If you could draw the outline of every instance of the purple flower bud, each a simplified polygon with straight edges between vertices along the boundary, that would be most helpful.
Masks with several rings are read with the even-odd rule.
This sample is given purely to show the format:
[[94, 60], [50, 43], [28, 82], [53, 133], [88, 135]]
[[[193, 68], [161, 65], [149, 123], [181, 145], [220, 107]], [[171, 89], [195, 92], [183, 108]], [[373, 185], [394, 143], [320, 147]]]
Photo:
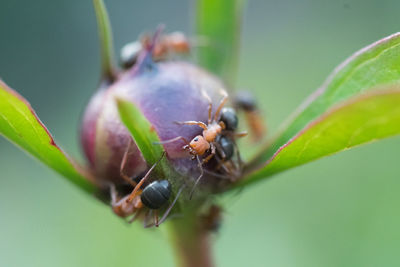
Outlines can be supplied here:
[[[197, 126], [179, 125], [175, 122], [193, 120], [207, 123], [209, 102], [202, 92], [203, 89], [211, 98], [214, 112], [223, 96], [226, 92], [221, 81], [207, 72], [191, 64], [184, 62], [165, 62], [155, 63], [150, 60], [138, 65], [122, 74], [115, 82], [108, 86], [103, 86], [92, 98], [84, 114], [81, 132], [81, 139], [84, 151], [92, 169], [97, 177], [102, 180], [117, 183], [123, 183], [120, 173], [121, 162], [131, 136], [121, 121], [116, 107], [115, 96], [122, 97], [131, 101], [140, 109], [153, 126], [161, 140], [168, 140], [180, 136], [189, 141], [203, 132], [201, 128]], [[164, 145], [168, 158], [174, 165], [178, 172], [190, 172], [197, 164], [183, 148], [186, 143], [182, 140]], [[142, 174], [148, 167], [136, 145], [131, 146], [124, 170], [125, 174], [132, 177]]]

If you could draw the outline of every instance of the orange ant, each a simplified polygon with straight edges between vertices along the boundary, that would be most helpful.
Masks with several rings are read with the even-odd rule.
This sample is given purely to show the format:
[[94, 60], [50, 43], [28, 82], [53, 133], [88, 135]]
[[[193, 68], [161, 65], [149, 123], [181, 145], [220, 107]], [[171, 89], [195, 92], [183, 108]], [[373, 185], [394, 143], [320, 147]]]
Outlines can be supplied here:
[[264, 137], [267, 132], [267, 128], [264, 121], [260, 111], [253, 96], [250, 92], [246, 91], [240, 91], [236, 96], [234, 101], [234, 105], [236, 109], [243, 111], [246, 119], [247, 124], [250, 129], [252, 138], [254, 142], [260, 141]]
[[[167, 56], [172, 53], [181, 54], [187, 54], [190, 50], [190, 46], [189, 41], [186, 37], [182, 32], [173, 32], [171, 33], [162, 35], [159, 42], [156, 45], [153, 52], [153, 56], [155, 60], [163, 60]], [[150, 40], [149, 36], [145, 36], [142, 42], [147, 45], [150, 44]]]
[[[159, 39], [155, 44], [152, 53], [153, 60], [158, 61], [164, 60], [172, 54], [188, 54], [190, 51], [190, 45], [189, 41], [185, 35], [181, 32], [172, 32], [172, 33], [161, 35]], [[121, 64], [126, 70], [136, 64], [139, 55], [142, 50], [148, 47], [152, 44], [152, 39], [150, 35], [146, 34], [141, 37], [139, 41], [134, 42], [126, 44], [122, 49], [120, 58]]]
[[[205, 91], [201, 90], [202, 94], [209, 101], [208, 110], [208, 120], [207, 124], [200, 121], [193, 121], [175, 122], [180, 125], [197, 125], [203, 129], [202, 135], [196, 135], [189, 143], [185, 138], [181, 136], [168, 140], [157, 143], [158, 144], [165, 144], [181, 140], [182, 140], [187, 144], [182, 148], [188, 151], [192, 156], [192, 160], [197, 159], [200, 170], [200, 175], [196, 180], [190, 195], [191, 198], [195, 188], [200, 181], [204, 174], [203, 165], [216, 155], [217, 150], [224, 155], [225, 151], [219, 142], [217, 142], [224, 130], [232, 131], [236, 130], [237, 124], [237, 118], [235, 114], [231, 115], [234, 110], [227, 108], [223, 108], [228, 99], [228, 95], [223, 90], [223, 97], [219, 104], [214, 116], [212, 116], [212, 103], [211, 99]], [[238, 133], [234, 136], [242, 137], [247, 135], [247, 133]], [[206, 154], [206, 152], [210, 152], [207, 156], [201, 160], [200, 157]]]
[[203, 215], [201, 217], [202, 228], [205, 230], [213, 232], [217, 232], [219, 230], [222, 220], [222, 208], [214, 204], [209, 207], [207, 212]]
[[[132, 141], [131, 139], [125, 152], [121, 163], [120, 170], [121, 177], [134, 187], [131, 193], [122, 198], [118, 199], [118, 194], [114, 184], [110, 184], [111, 194], [111, 203], [114, 213], [121, 217], [125, 218], [131, 215], [135, 215], [127, 222], [131, 223], [138, 218], [144, 208], [150, 209], [145, 217], [145, 227], [155, 226], [158, 227], [161, 223], [165, 221], [180, 195], [184, 187], [183, 185], [178, 191], [175, 198], [166, 210], [159, 221], [158, 210], [168, 203], [172, 191], [171, 186], [168, 180], [156, 180], [142, 188], [145, 181], [149, 178], [151, 173], [163, 157], [165, 152], [160, 158], [147, 172], [138, 184], [125, 174], [122, 172], [126, 163], [128, 154]], [[149, 225], [147, 222], [149, 216], [150, 218], [154, 210], [154, 223]]]

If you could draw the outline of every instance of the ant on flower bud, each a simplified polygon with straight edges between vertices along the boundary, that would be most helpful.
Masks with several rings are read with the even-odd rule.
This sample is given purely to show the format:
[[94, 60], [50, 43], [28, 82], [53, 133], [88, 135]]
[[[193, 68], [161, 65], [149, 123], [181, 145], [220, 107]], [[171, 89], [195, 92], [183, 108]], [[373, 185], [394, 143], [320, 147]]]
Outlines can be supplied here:
[[[216, 155], [218, 155], [217, 159], [219, 167], [223, 167], [228, 174], [232, 174], [232, 166], [228, 166], [224, 163], [233, 156], [234, 145], [233, 141], [225, 136], [226, 135], [234, 137], [242, 137], [247, 135], [247, 133], [234, 133], [237, 127], [238, 121], [235, 111], [230, 108], [223, 108], [228, 99], [228, 96], [225, 91], [221, 91], [223, 96], [213, 116], [212, 115], [212, 102], [205, 90], [200, 90], [209, 103], [208, 108], [208, 120], [207, 124], [201, 121], [192, 121], [174, 122], [180, 125], [197, 125], [203, 129], [202, 135], [195, 136], [190, 142], [181, 136], [168, 140], [157, 143], [160, 144], [165, 144], [181, 140], [182, 140], [187, 144], [182, 148], [188, 151], [193, 160], [197, 160], [200, 171], [200, 176], [196, 179], [190, 194], [190, 197], [192, 197], [194, 190], [204, 174], [203, 165], [211, 160]], [[205, 156], [204, 158], [200, 159], [201, 156]]]
[[267, 131], [264, 120], [258, 107], [256, 101], [254, 97], [250, 92], [246, 91], [239, 91], [234, 99], [234, 105], [237, 110], [243, 111], [252, 137], [255, 142], [260, 141], [265, 135]]
[[144, 184], [147, 180], [154, 169], [161, 160], [165, 153], [163, 153], [159, 160], [152, 166], [140, 180], [138, 183], [134, 182], [131, 178], [124, 174], [123, 171], [130, 145], [131, 145], [132, 141], [130, 141], [129, 145], [124, 155], [120, 169], [122, 178], [131, 185], [134, 187], [131, 193], [122, 198], [118, 199], [118, 194], [114, 184], [110, 184], [111, 194], [111, 203], [113, 211], [119, 216], [124, 218], [129, 216], [134, 215], [128, 222], [131, 223], [140, 216], [144, 208], [148, 208], [148, 211], [144, 218], [147, 218], [151, 217], [153, 210], [154, 212], [154, 223], [148, 223], [146, 219], [144, 223], [146, 227], [154, 226], [158, 227], [161, 223], [165, 221], [180, 195], [184, 187], [182, 185], [175, 197], [175, 198], [166, 210], [160, 220], [158, 213], [159, 209], [166, 205], [169, 201], [172, 191], [170, 182], [166, 179], [162, 180], [156, 180], [143, 187]]
[[[152, 56], [154, 61], [160, 61], [164, 60], [174, 54], [188, 54], [190, 51], [190, 44], [188, 38], [181, 32], [173, 32], [168, 34], [164, 34], [160, 36], [152, 51]], [[151, 35], [146, 34], [141, 37], [139, 41], [132, 42], [127, 44], [121, 49], [120, 60], [121, 64], [124, 69], [128, 69], [136, 64], [139, 55], [143, 50], [151, 45]]]

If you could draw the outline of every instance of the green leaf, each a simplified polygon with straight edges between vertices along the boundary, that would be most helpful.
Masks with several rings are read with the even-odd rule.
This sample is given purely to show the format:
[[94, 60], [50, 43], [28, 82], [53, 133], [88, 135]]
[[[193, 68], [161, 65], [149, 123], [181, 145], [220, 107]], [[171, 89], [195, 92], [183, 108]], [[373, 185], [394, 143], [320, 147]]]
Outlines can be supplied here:
[[0, 80], [0, 134], [39, 160], [65, 177], [70, 181], [82, 189], [90, 193], [96, 191], [96, 188], [91, 177], [65, 154], [56, 144], [53, 138], [47, 129], [40, 120], [28, 102], [16, 92], [10, 88]]
[[113, 43], [112, 32], [108, 14], [103, 0], [93, 0], [93, 4], [95, 9], [96, 16], [98, 28], [98, 32], [100, 40], [101, 50], [102, 72], [103, 78], [111, 82], [115, 79], [116, 76], [114, 72], [114, 62]]
[[[159, 160], [163, 153], [163, 145], [155, 145], [155, 143], [160, 142], [158, 135], [154, 129], [151, 124], [138, 108], [130, 101], [122, 98], [117, 97], [116, 100], [119, 113], [121, 119], [124, 124], [130, 132], [143, 156], [147, 163], [151, 165], [155, 163]], [[161, 164], [164, 174], [166, 170], [165, 165], [162, 160]]]
[[339, 103], [364, 92], [376, 89], [383, 85], [392, 84], [400, 82], [400, 33], [396, 33], [372, 44], [360, 50], [350, 57], [337, 67], [320, 88], [307, 99], [291, 117], [293, 119], [286, 126], [276, 139], [268, 146], [264, 147], [259, 154], [248, 164], [248, 169], [254, 169], [265, 164], [275, 152], [310, 123], [315, 120], [330, 108]]
[[236, 75], [238, 61], [241, 23], [244, 0], [198, 0], [197, 5], [197, 35], [198, 39], [197, 54], [199, 64], [210, 71], [223, 78], [228, 84], [233, 85]]
[[264, 168], [254, 173], [243, 182], [243, 184], [254, 182], [282, 171], [340, 151], [346, 150], [355, 146], [395, 135], [400, 133], [400, 85], [393, 85], [395, 86], [386, 87], [359, 95], [333, 107], [311, 123], [277, 151]]

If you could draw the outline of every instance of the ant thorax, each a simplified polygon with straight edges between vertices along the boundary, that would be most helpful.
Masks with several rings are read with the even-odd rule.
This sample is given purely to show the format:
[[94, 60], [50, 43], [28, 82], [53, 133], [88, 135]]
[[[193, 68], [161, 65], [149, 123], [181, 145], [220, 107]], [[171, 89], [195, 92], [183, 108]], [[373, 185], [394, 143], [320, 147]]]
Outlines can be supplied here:
[[[127, 200], [129, 196], [126, 196], [116, 201], [114, 199], [113, 211], [119, 216], [124, 218], [133, 214], [142, 208], [143, 208], [143, 204], [140, 198], [140, 196], [136, 196], [131, 202], [128, 202]], [[119, 203], [118, 205], [116, 204]]]
[[215, 141], [216, 137], [221, 133], [223, 129], [221, 125], [214, 121], [212, 124], [208, 125], [207, 129], [203, 131], [203, 135], [205, 139], [207, 142], [211, 142]]

